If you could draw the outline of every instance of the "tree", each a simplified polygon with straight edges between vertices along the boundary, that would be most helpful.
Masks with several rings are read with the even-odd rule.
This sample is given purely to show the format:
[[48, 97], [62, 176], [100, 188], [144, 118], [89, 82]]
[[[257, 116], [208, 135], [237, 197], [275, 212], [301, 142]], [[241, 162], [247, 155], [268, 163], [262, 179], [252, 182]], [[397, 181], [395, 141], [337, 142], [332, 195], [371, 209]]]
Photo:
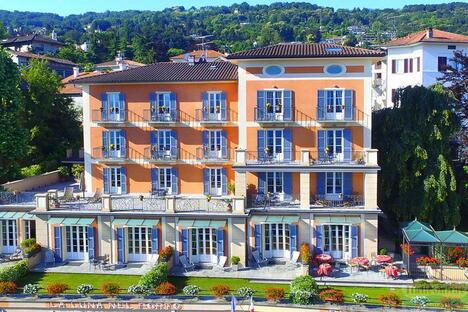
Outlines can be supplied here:
[[41, 164], [45, 170], [55, 169], [57, 164], [64, 156], [67, 148], [81, 146], [81, 131], [79, 118], [79, 114], [73, 106], [71, 99], [63, 96], [58, 92], [62, 87], [60, 77], [48, 67], [47, 61], [43, 60], [32, 60], [28, 68], [23, 68], [21, 74], [25, 87], [23, 91], [25, 100], [24, 126], [28, 129], [30, 144], [28, 154], [28, 164]]
[[6, 39], [8, 36], [8, 32], [6, 28], [5, 29], [4, 25], [2, 21], [0, 21], [0, 40], [2, 39]]
[[429, 222], [437, 228], [449, 228], [460, 223], [459, 197], [457, 193], [457, 183], [451, 162], [450, 139], [460, 126], [460, 121], [454, 110], [453, 100], [439, 87], [428, 89], [420, 86], [406, 88], [397, 92], [396, 97], [397, 103], [394, 109], [384, 109], [373, 114], [373, 124], [378, 126], [373, 127], [373, 146], [379, 150], [379, 163], [381, 170], [379, 177], [379, 205], [387, 215], [398, 221], [409, 220], [417, 217], [423, 221]]
[[16, 65], [12, 61], [10, 56], [2, 49], [0, 49], [0, 182], [3, 183], [18, 177], [20, 167], [19, 160], [23, 159], [26, 154], [27, 138], [27, 132], [21, 123], [19, 117], [24, 107], [23, 99], [21, 94], [20, 85], [20, 79], [19, 72]]
[[63, 59], [66, 59], [80, 65], [81, 66], [83, 66], [89, 62], [88, 57], [86, 52], [80, 49], [75, 48], [75, 46], [71, 44], [68, 44], [64, 47], [63, 47], [57, 51], [56, 56]]
[[170, 48], [167, 53], [168, 57], [171, 57], [179, 55], [184, 53], [184, 50], [183, 49], [175, 48]]

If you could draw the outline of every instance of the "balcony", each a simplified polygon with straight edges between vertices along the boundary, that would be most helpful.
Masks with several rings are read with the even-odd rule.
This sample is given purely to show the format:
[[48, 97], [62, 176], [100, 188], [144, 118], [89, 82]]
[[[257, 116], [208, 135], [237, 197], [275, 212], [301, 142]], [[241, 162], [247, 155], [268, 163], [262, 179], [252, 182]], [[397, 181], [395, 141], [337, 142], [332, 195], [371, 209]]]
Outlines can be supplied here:
[[177, 161], [178, 157], [178, 152], [177, 148], [173, 148], [161, 150], [157, 145], [155, 145], [151, 147], [145, 148], [144, 153], [144, 159], [148, 160], [149, 162], [158, 163], [174, 163]]
[[196, 157], [197, 161], [200, 161], [204, 163], [210, 163], [215, 164], [224, 163], [232, 159], [233, 150], [229, 149], [226, 147], [220, 147], [222, 148], [216, 150], [212, 150], [208, 147], [199, 147], [196, 151]]
[[228, 197], [212, 198], [208, 201], [206, 197], [204, 198], [189, 198], [177, 197], [175, 201], [175, 212], [201, 212], [224, 213], [231, 213], [233, 210], [233, 199]]
[[172, 126], [176, 124], [179, 120], [178, 115], [178, 111], [163, 111], [155, 109], [146, 109], [143, 113], [143, 117], [145, 121], [149, 123], [149, 125], [154, 126]]
[[99, 162], [106, 163], [121, 163], [126, 161], [128, 157], [127, 156], [127, 151], [126, 147], [115, 147], [109, 146], [108, 150], [104, 147], [97, 147], [92, 149], [92, 152], [91, 157]]
[[247, 158], [246, 159], [246, 165], [284, 165], [299, 164], [300, 156], [300, 152], [284, 151], [280, 152], [276, 152], [265, 150], [260, 150], [256, 151], [247, 151], [246, 154]]
[[324, 126], [351, 126], [355, 125], [368, 126], [371, 117], [367, 114], [353, 106], [354, 107], [347, 108], [343, 105], [340, 111], [334, 111], [333, 106], [325, 109], [317, 108], [317, 121], [321, 123]]
[[360, 165], [364, 166], [367, 162], [367, 152], [364, 150], [360, 150], [344, 151], [341, 153], [337, 153], [329, 152], [327, 149], [323, 150], [312, 149], [310, 152], [310, 157], [311, 157], [309, 161], [311, 165], [318, 165], [316, 166], [325, 165]]
[[127, 122], [127, 112], [124, 110], [120, 111], [119, 108], [111, 108], [108, 110], [96, 109], [91, 111], [91, 121], [96, 123], [100, 126], [107, 127], [120, 127]]
[[211, 112], [207, 110], [201, 109], [196, 109], [196, 121], [205, 126], [218, 126], [226, 124], [234, 121], [237, 119], [233, 112], [229, 109], [223, 110], [218, 110]]
[[254, 120], [260, 124], [266, 126], [271, 125], [269, 126], [282, 125], [289, 124], [294, 122], [293, 114], [291, 109], [287, 112], [282, 111], [280, 112], [276, 112], [270, 109], [266, 108], [260, 108], [256, 107], [254, 110]]
[[325, 195], [313, 195], [311, 198], [311, 208], [349, 208], [364, 207], [364, 195], [346, 195], [340, 194], [337, 198], [329, 197]]
[[265, 209], [274, 208], [293, 208], [300, 209], [300, 204], [299, 195], [297, 194], [289, 195], [291, 194], [275, 193], [271, 193], [263, 194], [257, 193], [259, 194], [252, 194], [247, 197], [247, 208], [261, 208]]

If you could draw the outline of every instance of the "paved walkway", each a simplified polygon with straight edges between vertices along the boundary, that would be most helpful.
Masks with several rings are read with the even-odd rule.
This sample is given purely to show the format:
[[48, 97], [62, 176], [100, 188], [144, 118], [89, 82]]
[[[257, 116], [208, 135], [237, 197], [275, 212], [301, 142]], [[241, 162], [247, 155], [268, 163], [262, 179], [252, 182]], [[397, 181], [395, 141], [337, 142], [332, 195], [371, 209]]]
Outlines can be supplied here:
[[117, 265], [113, 266], [108, 269], [104, 269], [100, 267], [91, 265], [87, 262], [68, 262], [67, 264], [54, 266], [50, 267], [39, 266], [31, 270], [34, 272], [64, 273], [73, 273], [96, 274], [102, 274], [125, 275], [141, 275], [149, 271], [150, 267], [150, 263], [133, 263], [126, 266], [119, 266]]

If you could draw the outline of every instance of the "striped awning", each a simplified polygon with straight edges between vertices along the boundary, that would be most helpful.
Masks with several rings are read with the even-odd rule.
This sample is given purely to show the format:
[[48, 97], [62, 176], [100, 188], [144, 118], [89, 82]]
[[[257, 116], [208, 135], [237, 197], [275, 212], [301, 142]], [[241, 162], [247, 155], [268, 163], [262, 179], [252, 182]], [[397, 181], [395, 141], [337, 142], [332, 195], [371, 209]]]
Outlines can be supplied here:
[[269, 224], [276, 223], [282, 223], [289, 224], [294, 223], [299, 221], [299, 216], [273, 216], [257, 215], [253, 215], [251, 219], [252, 222], [259, 223]]
[[88, 226], [92, 224], [94, 222], [95, 218], [71, 218], [55, 217], [51, 217], [47, 222], [50, 224], [58, 224], [68, 226], [74, 225], [83, 226]]
[[159, 224], [159, 219], [137, 219], [121, 218], [117, 218], [119, 219], [114, 219], [113, 224], [113, 225], [124, 226], [132, 227], [137, 226], [151, 227], [155, 226]]
[[180, 220], [178, 223], [179, 226], [186, 228], [221, 228], [225, 226], [227, 221], [223, 220], [203, 220], [183, 219], [185, 220]]
[[315, 216], [315, 221], [321, 224], [325, 224], [329, 223], [334, 224], [356, 224], [361, 223], [361, 217], [359, 216], [342, 216], [322, 215], [317, 215], [319, 216]]
[[11, 212], [0, 212], [0, 219], [34, 219], [35, 217], [35, 216], [27, 212], [13, 212], [9, 211]]

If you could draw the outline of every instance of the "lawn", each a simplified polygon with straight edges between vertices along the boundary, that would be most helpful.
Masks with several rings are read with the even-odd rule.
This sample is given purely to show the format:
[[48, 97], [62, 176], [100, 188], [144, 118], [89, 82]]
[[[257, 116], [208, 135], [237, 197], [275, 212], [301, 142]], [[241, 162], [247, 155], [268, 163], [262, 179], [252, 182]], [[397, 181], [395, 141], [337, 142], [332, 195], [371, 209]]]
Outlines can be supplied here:
[[[130, 275], [77, 274], [55, 273], [30, 273], [28, 276], [18, 282], [18, 287], [22, 287], [26, 284], [31, 283], [38, 283], [42, 288], [40, 292], [45, 293], [47, 284], [55, 282], [62, 282], [68, 284], [70, 288], [67, 293], [72, 294], [76, 293], [76, 287], [81, 284], [91, 284], [95, 286], [94, 294], [100, 293], [100, 287], [103, 283], [110, 282], [114, 282], [119, 284], [123, 293], [126, 293], [128, 286], [138, 283], [140, 276]], [[419, 296], [427, 296], [431, 302], [431, 306], [437, 306], [441, 298], [445, 296], [461, 298], [462, 302], [468, 302], [468, 291], [442, 290], [430, 290], [399, 288], [359, 287], [343, 287], [335, 286], [334, 288], [343, 290], [345, 295], [345, 302], [352, 302], [351, 294], [357, 292], [365, 294], [369, 296], [369, 304], [380, 304], [378, 299], [380, 295], [392, 292], [397, 293], [402, 299], [404, 305], [411, 305], [409, 301], [412, 297]], [[198, 285], [201, 289], [200, 295], [211, 295], [211, 287], [218, 284], [223, 284], [227, 285], [233, 290], [246, 286], [251, 288], [256, 291], [255, 297], [264, 297], [264, 289], [271, 287], [279, 287], [284, 288], [288, 297], [289, 284], [276, 284], [252, 283], [245, 279], [221, 278], [183, 277], [170, 277], [170, 281], [176, 285], [179, 294], [183, 294], [182, 290], [185, 285]]]

